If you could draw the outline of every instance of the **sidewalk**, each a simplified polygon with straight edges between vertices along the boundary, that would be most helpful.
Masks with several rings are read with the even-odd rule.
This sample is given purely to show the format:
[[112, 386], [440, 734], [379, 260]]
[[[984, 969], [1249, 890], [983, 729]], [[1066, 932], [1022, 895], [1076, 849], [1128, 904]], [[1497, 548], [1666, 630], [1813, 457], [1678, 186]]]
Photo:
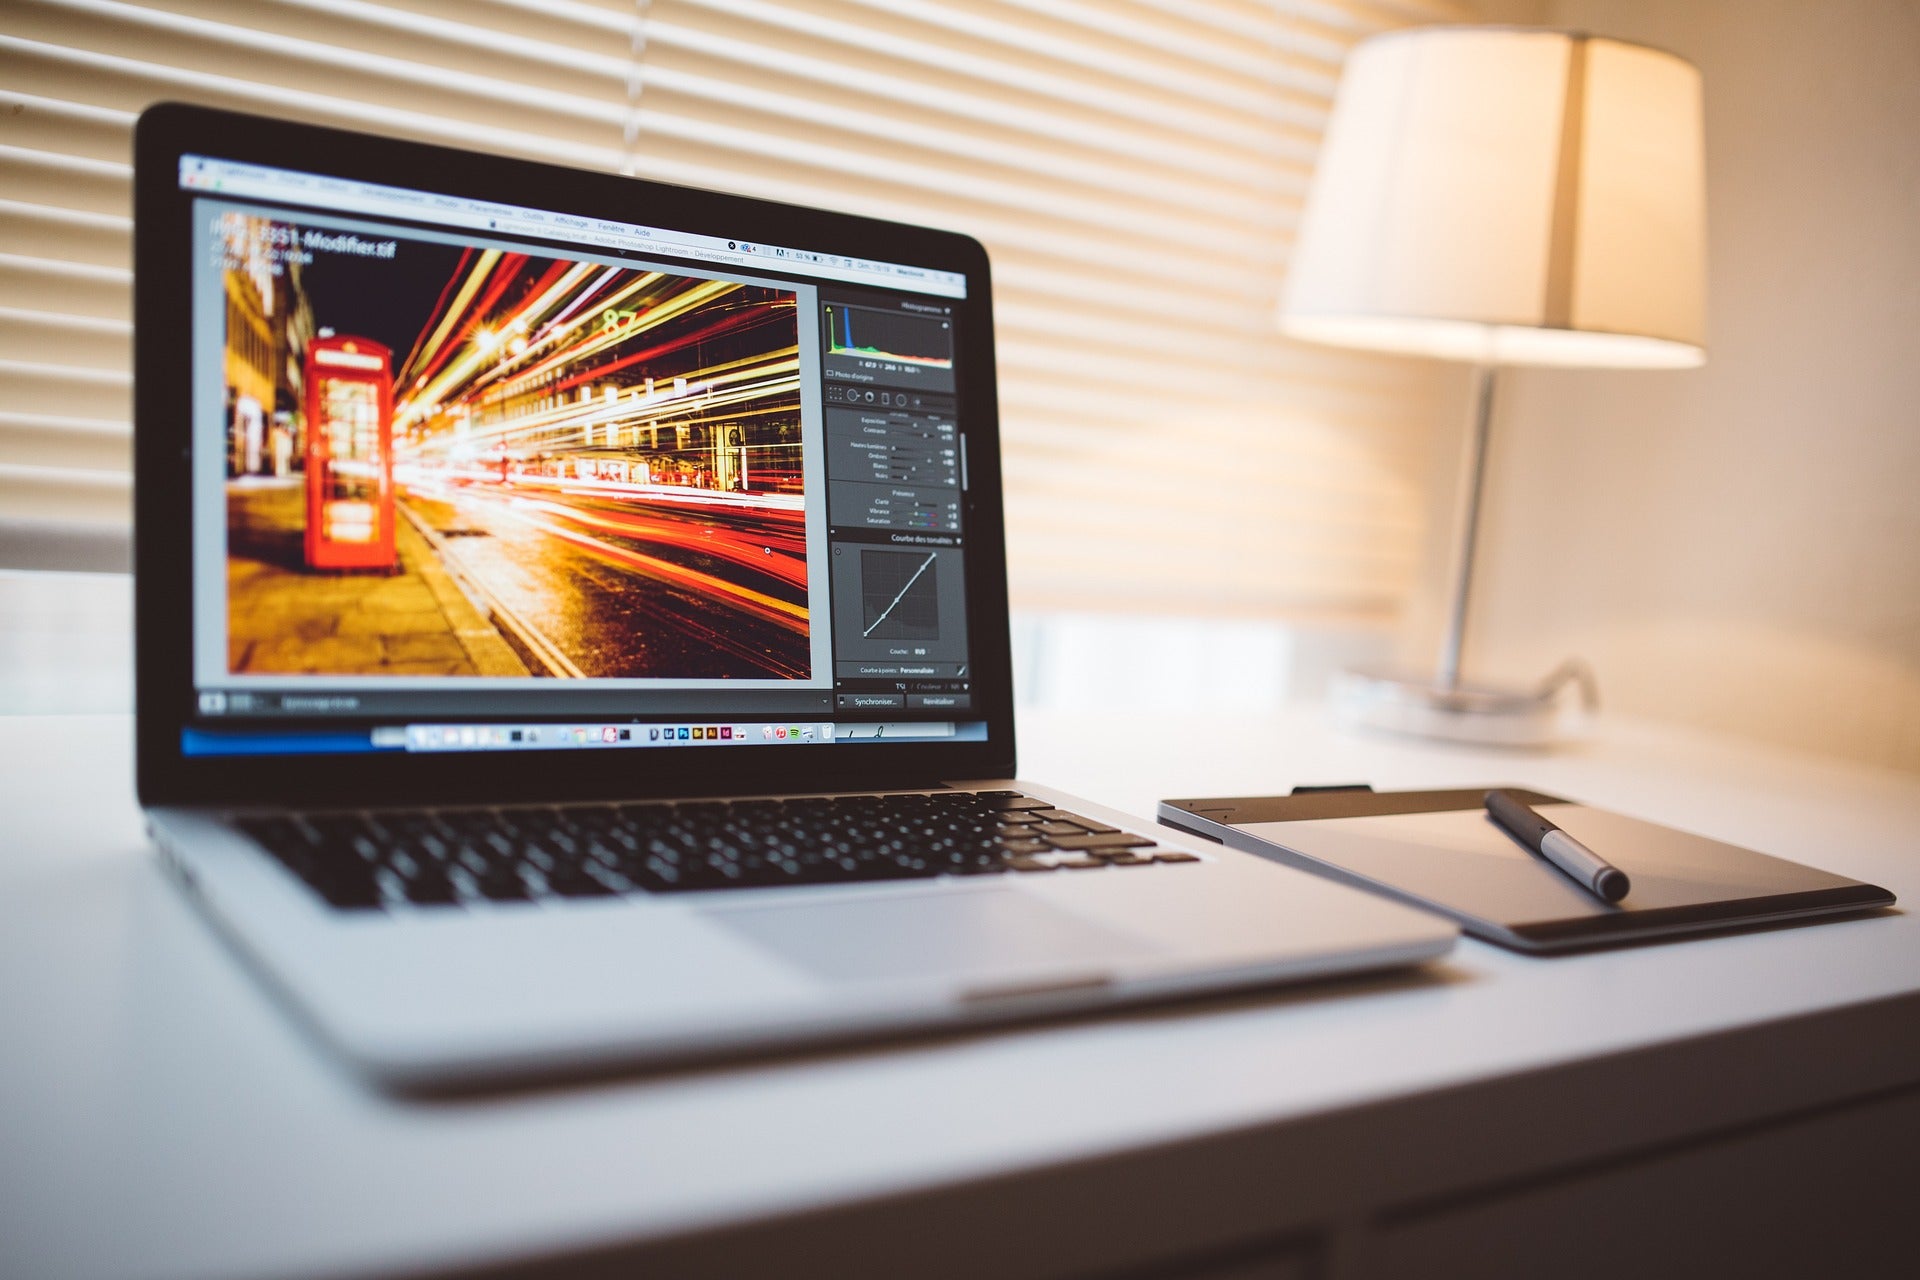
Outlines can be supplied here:
[[230, 671], [248, 674], [348, 674], [454, 676], [527, 676], [530, 671], [491, 623], [458, 588], [417, 530], [403, 516], [396, 518], [396, 545], [400, 567], [398, 573], [313, 571], [306, 568], [302, 543], [305, 508], [304, 482], [298, 480], [228, 483], [228, 639]]

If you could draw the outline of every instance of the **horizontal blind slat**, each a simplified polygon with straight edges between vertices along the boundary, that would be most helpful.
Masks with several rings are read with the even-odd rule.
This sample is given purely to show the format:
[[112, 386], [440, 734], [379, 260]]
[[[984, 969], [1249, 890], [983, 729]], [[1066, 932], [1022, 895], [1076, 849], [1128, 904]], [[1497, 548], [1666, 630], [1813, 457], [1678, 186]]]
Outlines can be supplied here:
[[15, 412], [33, 415], [69, 415], [77, 417], [131, 421], [132, 378], [128, 369], [110, 370], [77, 366], [0, 359], [0, 402]]
[[0, 253], [23, 257], [44, 258], [104, 267], [127, 269], [131, 266], [131, 220], [125, 217], [32, 204], [0, 198]]
[[831, 42], [856, 69], [855, 55], [864, 55], [865, 64], [885, 69], [907, 64], [976, 84], [986, 84], [1126, 120], [1154, 130], [1169, 130], [1257, 149], [1275, 125], [1288, 121], [1314, 130], [1324, 126], [1324, 107], [1274, 107], [1250, 116], [1228, 109], [1214, 109], [1152, 80], [1124, 86], [1078, 79], [1006, 61], [996, 61], [941, 43], [905, 37], [864, 22], [840, 20], [768, 0], [655, 0], [652, 8], [662, 19], [687, 20], [678, 16], [695, 7], [780, 30], [801, 38]]
[[813, 175], [776, 172], [773, 165], [760, 165], [750, 170], [717, 163], [713, 155], [677, 138], [640, 137], [637, 175], [657, 180], [724, 190], [785, 202], [828, 207], [890, 220], [944, 226], [978, 236], [991, 248], [1011, 244], [1035, 254], [1098, 267], [1120, 274], [1177, 282], [1197, 276], [1223, 276], [1244, 264], [1228, 256], [1204, 253], [1204, 247], [1155, 245], [1146, 253], [1136, 239], [1077, 232], [1069, 225], [1050, 226], [1038, 219], [1018, 219], [988, 211], [961, 220], [939, 202], [906, 200], [894, 194], [848, 183], [835, 186], [822, 183]]
[[[624, 126], [626, 111], [624, 80], [617, 101], [551, 89], [537, 95], [522, 94], [517, 85], [458, 68], [413, 62], [378, 52], [307, 41], [278, 39], [271, 32], [221, 24], [183, 14], [141, 8], [114, 0], [61, 0], [60, 9], [70, 8], [87, 17], [89, 50], [183, 71], [220, 76], [239, 64], [277, 86], [311, 94], [375, 100], [404, 110], [457, 117], [475, 123], [520, 128], [529, 116], [551, 118], [554, 131], [617, 130]], [[61, 27], [59, 12], [42, 8], [32, 0], [19, 0], [25, 21], [15, 19], [14, 30], [50, 43]]]
[[15, 465], [71, 471], [125, 473], [131, 466], [131, 433], [125, 423], [99, 425], [92, 420], [64, 418], [54, 415], [0, 411], [0, 456]]
[[[144, 61], [134, 58], [0, 35], [0, 51], [13, 63], [14, 88], [38, 97], [64, 91], [85, 94], [87, 105], [123, 109], [131, 115], [152, 102], [168, 99], [227, 109], [279, 115], [287, 118], [518, 155], [592, 168], [618, 169], [625, 155], [620, 126], [603, 128], [604, 142], [585, 139], [576, 127], [545, 135], [493, 122], [478, 122], [420, 111], [400, 101], [360, 100], [296, 87]], [[524, 118], [504, 112], [493, 117], [524, 124]]]
[[0, 509], [9, 520], [125, 527], [131, 522], [131, 476], [125, 472], [70, 467], [29, 465], [0, 461]]
[[[656, 144], [667, 136], [709, 152], [733, 152], [763, 172], [819, 174], [815, 182], [848, 190], [909, 188], [914, 199], [936, 202], [950, 211], [950, 220], [965, 222], [967, 208], [988, 208], [1005, 217], [1063, 222], [1151, 241], [1188, 235], [1201, 239], [1209, 256], [1244, 260], [1263, 256], [1271, 251], [1271, 242], [1255, 228], [1231, 226], [1213, 216], [1186, 216], [1080, 197], [1056, 187], [1026, 186], [854, 150], [806, 142], [714, 120], [644, 106], [639, 114], [639, 128]], [[1287, 217], [1275, 204], [1267, 213], [1275, 223]]]
[[1230, 31], [1218, 26], [1218, 7], [1189, 5], [1176, 13], [1157, 12], [1153, 5], [1087, 2], [1083, 0], [996, 0], [1000, 6], [1049, 20], [1074, 37], [1105, 36], [1123, 38], [1135, 48], [1174, 54], [1202, 67], [1217, 67], [1257, 81], [1272, 77], [1275, 62], [1283, 58], [1309, 69], [1316, 89], [1331, 94], [1332, 75], [1344, 57], [1344, 45], [1338, 40], [1319, 37], [1295, 27], [1283, 42], [1272, 24], [1245, 23]]
[[798, 82], [791, 89], [808, 91], [824, 102], [861, 105], [874, 113], [934, 121], [951, 130], [968, 129], [987, 140], [1023, 140], [1029, 145], [1053, 145], [1061, 155], [1094, 153], [1207, 176], [1223, 182], [1249, 181], [1257, 187], [1261, 179], [1249, 159], [1268, 155], [1304, 172], [1315, 152], [1310, 139], [1282, 132], [1254, 147], [1225, 148], [1211, 135], [1190, 139], [1198, 145], [1170, 148], [1150, 134], [1108, 118], [1075, 111], [1051, 111], [978, 87], [961, 88], [906, 77], [883, 65], [851, 67], [831, 56], [818, 56], [779, 41], [774, 31], [764, 41], [733, 29], [713, 31], [655, 18], [648, 25], [648, 65], [701, 71], [716, 80]]
[[[940, 4], [935, 0], [841, 0], [878, 18], [921, 25], [1066, 68], [1078, 68], [1132, 84], [1151, 84], [1188, 99], [1213, 103], [1237, 112], [1262, 113], [1269, 105], [1268, 87], [1281, 86], [1324, 100], [1332, 97], [1336, 81], [1325, 66], [1290, 66], [1283, 51], [1270, 48], [1266, 57], [1196, 38], [1190, 30], [1174, 25], [1148, 34], [1142, 24], [1127, 19], [1124, 9], [1112, 8], [1094, 12], [1064, 4], [1026, 4], [1026, 22], [999, 17], [991, 6], [965, 7]], [[1061, 30], [1069, 16], [1078, 18], [1076, 31]]]
[[0, 361], [15, 364], [67, 365], [125, 373], [131, 366], [131, 326], [124, 321], [10, 307], [0, 307]]
[[690, 99], [693, 107], [716, 110], [781, 142], [820, 136], [822, 129], [853, 136], [846, 145], [866, 144], [883, 164], [942, 165], [942, 172], [972, 180], [981, 175], [1002, 181], [1040, 178], [1042, 190], [1052, 192], [1064, 184], [1208, 217], [1256, 223], [1269, 221], [1275, 199], [1305, 197], [1305, 171], [1274, 171], [1264, 184], [1250, 180], [1267, 172], [1241, 164], [1239, 180], [1193, 178], [1180, 183], [1145, 183], [1140, 163], [1122, 164], [1089, 156], [1081, 147], [1033, 147], [996, 135], [920, 125], [901, 114], [884, 114], [670, 66], [653, 66], [644, 77], [647, 102], [652, 110], [669, 110], [673, 98]]

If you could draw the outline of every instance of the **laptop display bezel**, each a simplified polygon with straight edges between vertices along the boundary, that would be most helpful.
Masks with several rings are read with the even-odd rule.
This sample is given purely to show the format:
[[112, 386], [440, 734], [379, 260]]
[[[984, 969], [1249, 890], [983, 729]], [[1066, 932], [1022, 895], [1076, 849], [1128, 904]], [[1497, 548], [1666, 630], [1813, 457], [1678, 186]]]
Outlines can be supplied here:
[[[942, 779], [1011, 777], [1015, 766], [1011, 660], [989, 264], [982, 245], [960, 234], [506, 157], [182, 105], [164, 103], [143, 113], [135, 130], [134, 449], [136, 768], [139, 797], [147, 805], [285, 805], [470, 804], [597, 798], [793, 793], [933, 785]], [[958, 397], [969, 472], [963, 511], [968, 551], [966, 604], [975, 719], [987, 722], [985, 741], [889, 741], [765, 747], [532, 752], [318, 754], [202, 757], [183, 753], [182, 732], [194, 719], [191, 524], [191, 194], [179, 185], [179, 159], [188, 153], [515, 204], [537, 191], [541, 208], [593, 217], [636, 221], [679, 231], [722, 235], [965, 274], [968, 294], [956, 307]]]

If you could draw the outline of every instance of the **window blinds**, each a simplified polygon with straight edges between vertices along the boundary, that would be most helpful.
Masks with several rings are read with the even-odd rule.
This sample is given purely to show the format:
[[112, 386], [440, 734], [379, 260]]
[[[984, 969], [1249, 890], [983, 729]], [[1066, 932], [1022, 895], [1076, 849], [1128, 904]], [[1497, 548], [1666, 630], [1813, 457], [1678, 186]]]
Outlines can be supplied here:
[[1445, 384], [1421, 364], [1303, 347], [1278, 338], [1272, 322], [1288, 248], [1345, 50], [1376, 30], [1461, 16], [1443, 0], [176, 0], [8, 0], [0, 43], [0, 520], [69, 538], [124, 529], [128, 512], [130, 135], [136, 113], [152, 100], [183, 99], [944, 226], [979, 235], [994, 258], [1011, 570], [1017, 603], [1384, 617], [1409, 589], [1423, 526], [1427, 429]]

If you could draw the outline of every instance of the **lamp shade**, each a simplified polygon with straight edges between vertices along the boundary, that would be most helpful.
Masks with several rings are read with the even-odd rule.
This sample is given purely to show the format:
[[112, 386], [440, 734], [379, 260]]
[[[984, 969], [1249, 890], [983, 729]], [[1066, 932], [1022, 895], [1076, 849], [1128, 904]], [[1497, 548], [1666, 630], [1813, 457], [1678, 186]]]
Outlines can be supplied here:
[[1646, 47], [1573, 33], [1525, 28], [1442, 26], [1388, 33], [1356, 46], [1343, 74], [1289, 270], [1280, 327], [1291, 336], [1340, 345], [1501, 365], [1681, 368], [1704, 362], [1705, 204], [1701, 81], [1697, 68], [1676, 56]]

